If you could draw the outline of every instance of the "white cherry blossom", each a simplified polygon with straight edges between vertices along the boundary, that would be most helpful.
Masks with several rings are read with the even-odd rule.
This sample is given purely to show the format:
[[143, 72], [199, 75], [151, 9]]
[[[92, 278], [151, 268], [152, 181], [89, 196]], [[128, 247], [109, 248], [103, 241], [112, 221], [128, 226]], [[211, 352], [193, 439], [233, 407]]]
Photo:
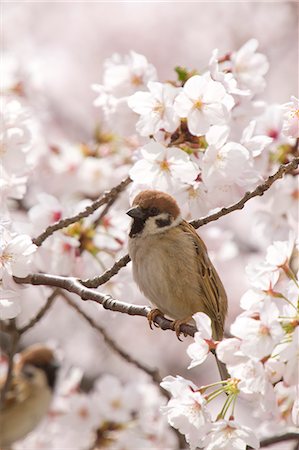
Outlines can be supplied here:
[[187, 119], [188, 128], [191, 134], [198, 136], [204, 135], [209, 129], [210, 125], [225, 124], [229, 116], [229, 112], [232, 108], [234, 104], [233, 98], [226, 91], [222, 84], [211, 79], [210, 74], [204, 75], [195, 75], [188, 79], [184, 86], [182, 91], [176, 98], [174, 105], [176, 111], [179, 116]]
[[37, 233], [39, 233], [45, 229], [49, 225], [54, 223], [58, 221], [62, 218], [63, 212], [63, 208], [61, 204], [57, 198], [51, 195], [44, 193], [40, 193], [37, 197], [37, 201], [35, 205], [30, 208], [28, 212], [28, 216], [32, 223], [34, 231]]
[[177, 380], [170, 380], [169, 377], [162, 381], [161, 386], [165, 388], [171, 392], [175, 392], [175, 397], [170, 400], [167, 405], [161, 408], [163, 414], [167, 415], [168, 421], [170, 425], [179, 430], [183, 434], [184, 434], [191, 450], [193, 450], [198, 446], [201, 439], [203, 437], [210, 422], [211, 418], [210, 414], [206, 407], [207, 406], [207, 402], [199, 391], [194, 389], [193, 384], [187, 380], [183, 383], [181, 379]]
[[190, 344], [187, 349], [187, 353], [191, 359], [191, 362], [188, 368], [192, 368], [203, 363], [206, 359], [209, 353], [209, 344], [207, 341], [212, 341], [212, 331], [211, 320], [206, 314], [199, 312], [192, 316], [195, 321], [196, 325], [198, 331], [194, 334], [194, 343]]
[[256, 122], [252, 120], [244, 130], [240, 141], [243, 146], [249, 150], [250, 154], [254, 157], [259, 156], [264, 150], [273, 140], [271, 137], [262, 135], [253, 135], [256, 127]]
[[211, 57], [209, 63], [209, 67], [212, 80], [222, 83], [228, 93], [236, 95], [246, 96], [250, 95], [250, 90], [244, 90], [238, 89], [237, 85], [237, 81], [232, 73], [230, 72], [223, 71], [219, 69], [218, 58], [219, 53], [218, 49], [214, 49]]
[[250, 357], [255, 357], [260, 359], [271, 354], [273, 349], [280, 341], [284, 335], [283, 330], [278, 320], [279, 310], [273, 302], [268, 301], [264, 303], [259, 313], [259, 319], [255, 318], [243, 316], [239, 316], [231, 326], [231, 333], [242, 340], [240, 348], [244, 354]]
[[248, 427], [239, 424], [233, 420], [219, 420], [214, 422], [212, 426], [210, 431], [204, 439], [203, 438], [202, 444], [205, 450], [230, 450], [234, 449], [239, 450], [245, 450], [247, 447], [247, 445], [255, 449], [259, 449], [259, 441], [257, 437], [253, 431]]
[[37, 248], [32, 242], [31, 238], [27, 235], [19, 235], [7, 233], [3, 232], [0, 249], [0, 276], [6, 273], [12, 276], [25, 277], [30, 272], [31, 266], [32, 257]]
[[191, 183], [196, 179], [200, 169], [190, 159], [188, 154], [178, 148], [172, 147], [165, 147], [163, 144], [152, 142], [141, 148], [141, 154], [142, 158], [134, 164], [129, 173], [133, 181], [140, 184], [146, 184], [154, 188], [167, 191], [174, 189], [175, 184], [182, 182]]
[[181, 122], [173, 107], [174, 101], [179, 91], [179, 89], [167, 83], [149, 82], [148, 85], [149, 92], [143, 92], [139, 91], [132, 95], [128, 100], [128, 105], [135, 113], [140, 114], [140, 118], [136, 126], [137, 131], [143, 136], [153, 135], [162, 129], [168, 132], [174, 132]]
[[259, 45], [257, 39], [251, 39], [243, 45], [238, 51], [231, 54], [231, 65], [232, 71], [238, 83], [238, 87], [242, 89], [250, 89], [253, 94], [260, 92], [264, 89], [265, 85], [264, 75], [267, 73], [269, 66], [266, 56], [256, 51]]
[[291, 97], [291, 102], [287, 103], [288, 104], [283, 105], [284, 112], [283, 133], [286, 137], [287, 136], [294, 138], [298, 138], [299, 136], [299, 100], [294, 96]]
[[288, 385], [295, 385], [298, 383], [299, 369], [299, 326], [297, 326], [294, 332], [290, 335], [287, 343], [283, 343], [277, 347], [277, 352], [279, 353], [280, 359], [286, 363], [286, 364], [283, 376], [284, 381]]

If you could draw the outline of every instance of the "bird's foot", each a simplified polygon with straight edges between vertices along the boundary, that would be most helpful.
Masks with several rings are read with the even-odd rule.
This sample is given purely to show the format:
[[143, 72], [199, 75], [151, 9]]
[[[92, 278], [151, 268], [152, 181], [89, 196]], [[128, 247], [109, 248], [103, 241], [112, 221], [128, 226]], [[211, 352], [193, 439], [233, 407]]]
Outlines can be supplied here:
[[149, 324], [150, 328], [153, 329], [153, 325], [152, 327], [153, 323], [155, 327], [160, 327], [154, 322], [156, 317], [160, 315], [161, 316], [163, 316], [163, 314], [159, 309], [155, 308], [156, 309], [152, 309], [147, 315], [147, 317]]
[[[192, 321], [192, 316], [191, 316], [186, 317], [186, 318], [173, 321], [172, 326], [172, 328], [175, 332], [178, 339], [178, 340], [182, 341], [182, 339], [180, 337], [181, 332], [182, 334], [181, 327], [183, 325], [190, 324], [191, 319]], [[187, 336], [184, 332], [184, 336], [186, 337]]]

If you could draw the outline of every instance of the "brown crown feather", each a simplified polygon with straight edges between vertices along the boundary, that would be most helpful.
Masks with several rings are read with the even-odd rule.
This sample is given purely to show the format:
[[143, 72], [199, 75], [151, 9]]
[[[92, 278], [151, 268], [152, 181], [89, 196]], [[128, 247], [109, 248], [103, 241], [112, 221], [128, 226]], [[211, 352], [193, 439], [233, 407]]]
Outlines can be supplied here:
[[164, 192], [153, 190], [146, 190], [139, 193], [134, 199], [133, 204], [135, 206], [139, 205], [141, 208], [145, 209], [149, 208], [154, 207], [158, 208], [161, 212], [167, 212], [171, 214], [175, 219], [179, 216], [180, 212], [179, 206], [174, 198], [168, 194]]
[[54, 354], [52, 350], [45, 346], [41, 344], [35, 344], [24, 350], [20, 355], [20, 359], [19, 363], [22, 368], [25, 364], [29, 364], [40, 367], [49, 364], [54, 361]]

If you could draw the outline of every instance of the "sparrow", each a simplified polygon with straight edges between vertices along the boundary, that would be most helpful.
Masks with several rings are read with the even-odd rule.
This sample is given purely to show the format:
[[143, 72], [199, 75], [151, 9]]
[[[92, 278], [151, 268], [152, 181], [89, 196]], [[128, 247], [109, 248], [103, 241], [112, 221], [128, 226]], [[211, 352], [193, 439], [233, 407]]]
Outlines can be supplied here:
[[181, 325], [187, 323], [195, 323], [191, 316], [197, 312], [202, 312], [208, 315], [212, 322], [213, 340], [222, 340], [225, 318], [227, 311], [227, 296], [223, 285], [217, 272], [209, 258], [206, 246], [193, 227], [181, 217], [180, 209], [175, 199], [166, 193], [154, 190], [146, 190], [139, 193], [135, 198], [131, 209], [126, 212], [133, 219], [129, 235], [128, 247], [133, 269], [133, 277], [139, 288], [148, 299], [154, 307], [148, 315], [150, 326], [157, 315], [162, 314], [174, 320], [173, 328], [179, 338]]
[[52, 350], [42, 345], [37, 344], [30, 347], [21, 353], [19, 361], [14, 364], [11, 385], [5, 397], [4, 403], [0, 411], [0, 449], [9, 449], [13, 443], [23, 438], [36, 427], [43, 418], [47, 412], [52, 398], [58, 366], [55, 360]]

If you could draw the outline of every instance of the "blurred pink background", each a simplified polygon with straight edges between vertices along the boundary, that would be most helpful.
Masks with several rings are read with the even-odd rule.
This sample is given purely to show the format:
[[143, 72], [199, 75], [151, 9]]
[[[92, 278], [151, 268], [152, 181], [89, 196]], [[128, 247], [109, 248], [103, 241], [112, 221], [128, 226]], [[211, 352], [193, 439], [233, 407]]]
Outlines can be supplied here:
[[13, 53], [29, 71], [33, 70], [38, 83], [42, 85], [49, 109], [69, 137], [82, 140], [88, 138], [93, 130], [98, 111], [92, 105], [95, 93], [91, 91], [90, 84], [101, 82], [101, 67], [103, 60], [115, 52], [124, 54], [131, 50], [144, 54], [157, 68], [160, 82], [173, 77], [173, 69], [177, 64], [191, 68], [204, 69], [214, 48], [219, 48], [220, 55], [237, 48], [254, 36], [260, 43], [259, 51], [266, 54], [270, 63], [270, 70], [266, 77], [267, 85], [265, 100], [281, 103], [288, 101], [291, 94], [296, 94], [298, 85], [298, 2], [140, 2], [13, 2], [3, 4], [3, 48]]

